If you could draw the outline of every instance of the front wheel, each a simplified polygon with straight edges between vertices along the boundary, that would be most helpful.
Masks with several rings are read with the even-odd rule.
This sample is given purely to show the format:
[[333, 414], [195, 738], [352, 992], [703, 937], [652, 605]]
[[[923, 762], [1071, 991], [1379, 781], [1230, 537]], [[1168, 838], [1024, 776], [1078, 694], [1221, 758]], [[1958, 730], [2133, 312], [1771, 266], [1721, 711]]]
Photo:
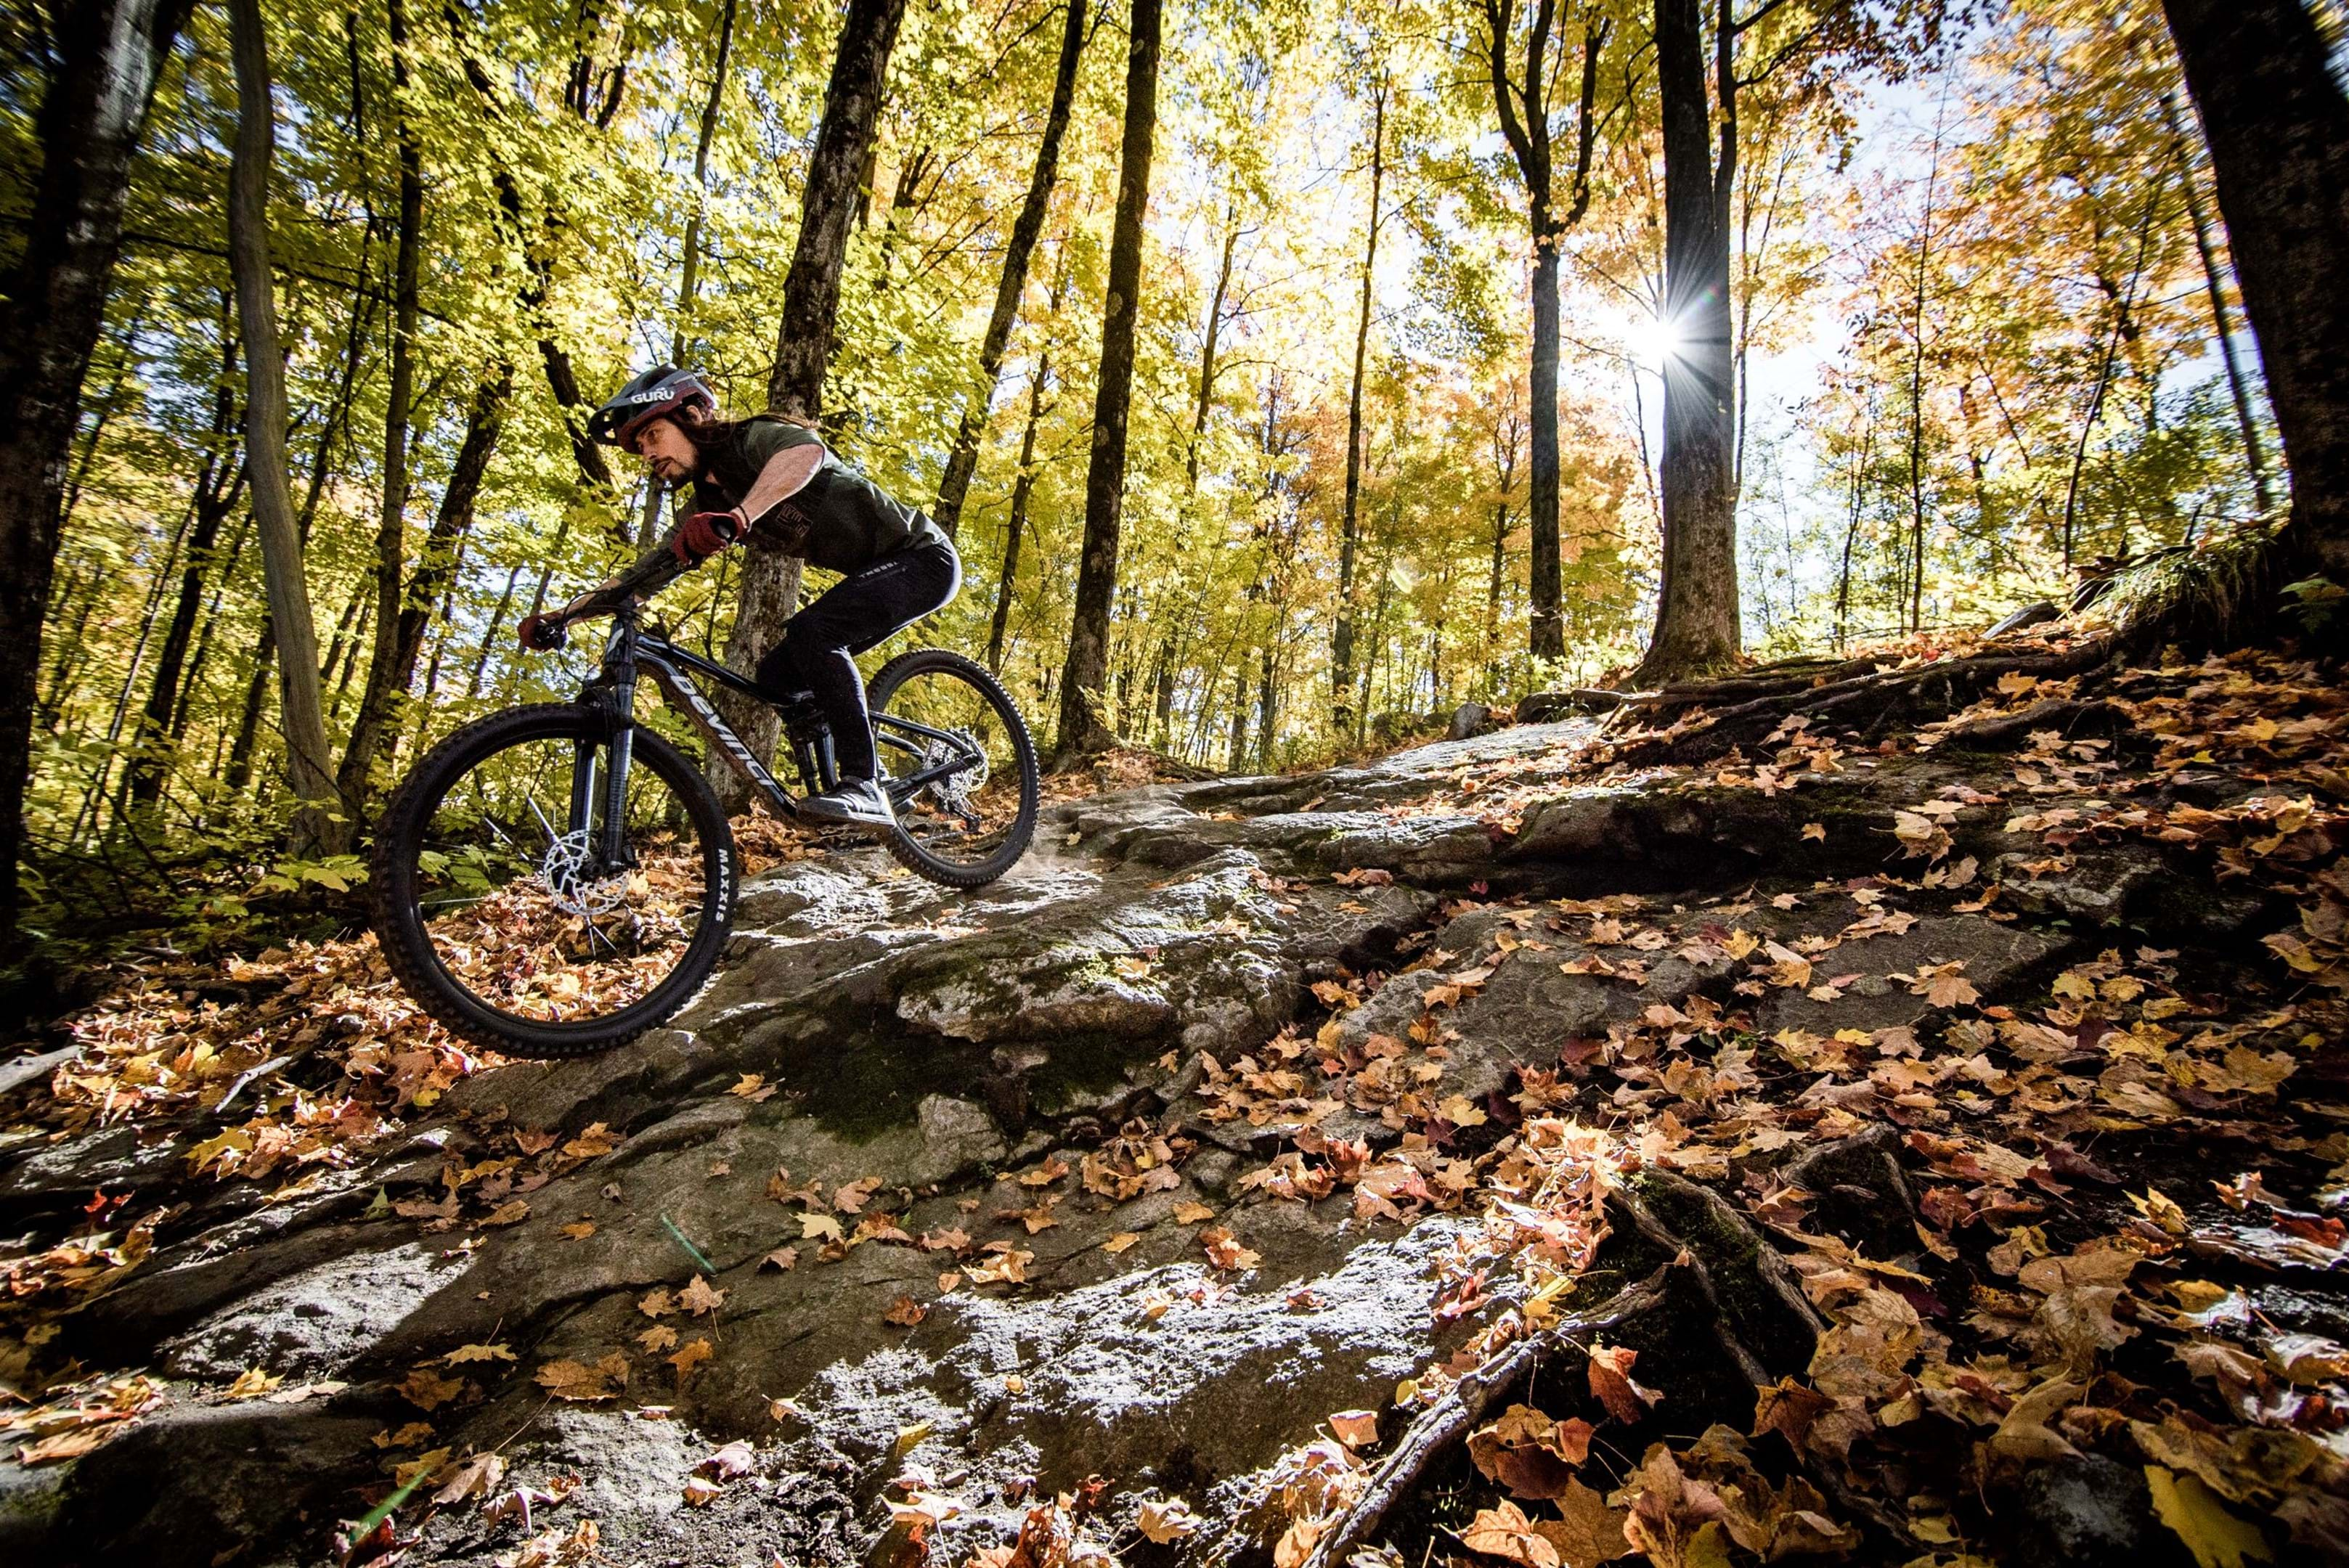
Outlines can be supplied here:
[[868, 686], [882, 784], [891, 798], [896, 821], [886, 841], [891, 853], [910, 871], [948, 886], [968, 890], [994, 882], [1015, 864], [1030, 845], [1039, 810], [1040, 787], [1035, 748], [1023, 720], [1006, 691], [985, 667], [959, 655], [923, 648], [899, 655], [884, 665]]
[[713, 969], [729, 934], [737, 874], [730, 825], [698, 769], [653, 731], [634, 727], [616, 833], [610, 821], [613, 723], [593, 707], [542, 705], [498, 713], [459, 730], [425, 757], [392, 798], [379, 828], [371, 875], [375, 928], [388, 965], [422, 1007], [462, 1038], [511, 1055], [569, 1057], [618, 1046], [664, 1021], [687, 1002]]

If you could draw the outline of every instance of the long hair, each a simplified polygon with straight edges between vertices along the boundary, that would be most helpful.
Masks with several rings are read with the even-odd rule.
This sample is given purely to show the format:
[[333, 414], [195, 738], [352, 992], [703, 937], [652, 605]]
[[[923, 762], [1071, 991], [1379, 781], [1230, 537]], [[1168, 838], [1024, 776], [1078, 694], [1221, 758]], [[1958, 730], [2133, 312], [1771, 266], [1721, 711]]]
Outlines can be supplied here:
[[[725, 418], [695, 405], [679, 410], [675, 422], [695, 449], [698, 457], [706, 461], [712, 452], [726, 446], [751, 420]], [[776, 420], [821, 433], [821, 427], [816, 420], [772, 410], [752, 418]]]

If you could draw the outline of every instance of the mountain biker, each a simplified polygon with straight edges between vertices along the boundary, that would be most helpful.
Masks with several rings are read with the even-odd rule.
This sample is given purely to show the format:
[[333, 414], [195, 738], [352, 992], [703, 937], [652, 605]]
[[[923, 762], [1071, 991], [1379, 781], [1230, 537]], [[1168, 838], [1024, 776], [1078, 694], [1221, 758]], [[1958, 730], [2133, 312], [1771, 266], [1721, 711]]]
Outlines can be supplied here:
[[[840, 581], [788, 621], [781, 639], [760, 657], [754, 677], [761, 695], [778, 702], [800, 691], [811, 692], [830, 722], [840, 783], [802, 801], [801, 810], [814, 820], [885, 828], [895, 820], [887, 795], [876, 781], [877, 759], [862, 677], [852, 657], [948, 603], [961, 585], [960, 562], [949, 537], [921, 511], [895, 500], [831, 450], [812, 423], [771, 412], [733, 421], [719, 418], [715, 395], [698, 374], [662, 365], [633, 378], [593, 414], [587, 427], [590, 437], [643, 457], [657, 481], [675, 490], [691, 484], [693, 510], [661, 542], [685, 565], [693, 566], [736, 542], [802, 557], [810, 564], [843, 574]], [[520, 631], [524, 647], [538, 646], [594, 597], [593, 592], [559, 611], [526, 619]]]

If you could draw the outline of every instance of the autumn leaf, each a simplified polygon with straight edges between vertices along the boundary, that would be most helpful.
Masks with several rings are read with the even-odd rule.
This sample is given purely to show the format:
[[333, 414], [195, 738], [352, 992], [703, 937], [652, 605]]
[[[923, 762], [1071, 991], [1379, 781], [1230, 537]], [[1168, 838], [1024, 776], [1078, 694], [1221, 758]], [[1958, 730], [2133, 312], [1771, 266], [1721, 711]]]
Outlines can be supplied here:
[[696, 1275], [678, 1295], [678, 1304], [691, 1315], [705, 1315], [716, 1313], [730, 1292], [712, 1288], [705, 1276]]
[[1148, 1540], [1157, 1545], [1167, 1545], [1195, 1532], [1200, 1525], [1181, 1499], [1162, 1502], [1154, 1500], [1144, 1501], [1138, 1510], [1134, 1527]]
[[667, 1359], [680, 1381], [696, 1367], [714, 1357], [714, 1346], [708, 1338], [698, 1338], [686, 1344]]
[[1937, 965], [1920, 966], [1909, 987], [1912, 994], [1924, 996], [1937, 1009], [1975, 1005], [1981, 999], [1977, 988], [1961, 975], [1966, 961], [1960, 960]]
[[1378, 1419], [1376, 1412], [1368, 1410], [1349, 1410], [1331, 1414], [1327, 1419], [1331, 1432], [1350, 1449], [1359, 1449], [1378, 1442]]
[[1197, 1224], [1214, 1218], [1216, 1212], [1212, 1207], [1195, 1202], [1186, 1201], [1176, 1204], [1173, 1212], [1173, 1216], [1178, 1222], [1187, 1225]]
[[567, 1239], [576, 1241], [587, 1239], [596, 1233], [597, 1227], [593, 1222], [584, 1220], [566, 1224], [559, 1228], [560, 1233]]
[[590, 1367], [574, 1359], [560, 1359], [541, 1365], [533, 1379], [557, 1398], [577, 1402], [594, 1402], [615, 1398], [627, 1386], [629, 1368], [625, 1354], [613, 1350]]
[[657, 1324], [635, 1336], [642, 1352], [648, 1355], [656, 1355], [672, 1348], [679, 1342], [676, 1329], [667, 1325]]
[[772, 1097], [777, 1091], [775, 1086], [768, 1085], [761, 1074], [746, 1072], [740, 1076], [740, 1080], [727, 1090], [729, 1094], [757, 1103], [761, 1102]]
[[224, 1398], [239, 1400], [259, 1398], [275, 1391], [285, 1381], [283, 1375], [272, 1376], [257, 1367], [242, 1373], [224, 1392]]
[[1115, 1233], [1101, 1244], [1101, 1250], [1114, 1255], [1121, 1254], [1142, 1240], [1140, 1233], [1127, 1232]]
[[2162, 1466], [2149, 1464], [2144, 1467], [2156, 1513], [2191, 1552], [2199, 1568], [2241, 1568], [2249, 1560], [2268, 1561], [2270, 1556], [2263, 1535], [2257, 1526], [2236, 1516], [2195, 1474], [2174, 1472]]
[[1252, 1268], [1261, 1261], [1260, 1254], [1242, 1245], [1227, 1227], [1214, 1226], [1199, 1232], [1199, 1240], [1211, 1264], [1220, 1270], [1237, 1271]]
[[798, 1258], [797, 1248], [783, 1246], [771, 1251], [761, 1259], [760, 1268], [771, 1266], [787, 1272], [795, 1268]]
[[[873, 1194], [883, 1183], [879, 1177], [866, 1177], [838, 1187], [833, 1192], [832, 1202], [835, 1212], [854, 1214], [861, 1213]], [[837, 1233], [837, 1224], [834, 1221], [834, 1233]]]
[[512, 1362], [517, 1357], [507, 1345], [500, 1344], [472, 1344], [460, 1346], [441, 1358], [446, 1365], [458, 1365], [497, 1361]]
[[617, 1140], [605, 1124], [599, 1121], [591, 1125], [577, 1137], [564, 1143], [562, 1152], [574, 1159], [584, 1160], [595, 1158], [610, 1153], [617, 1145]]
[[1587, 1370], [1590, 1390], [1616, 1420], [1634, 1424], [1645, 1415], [1647, 1407], [1659, 1401], [1661, 1394], [1639, 1384], [1629, 1374], [1639, 1355], [1635, 1349], [1596, 1343], [1591, 1346]]
[[899, 1295], [883, 1314], [883, 1321], [890, 1325], [909, 1328], [919, 1325], [927, 1315], [927, 1309], [908, 1295]]
[[1561, 1559], [1557, 1548], [1512, 1501], [1505, 1500], [1495, 1508], [1480, 1510], [1458, 1536], [1464, 1545], [1472, 1551], [1496, 1557], [1526, 1568], [1559, 1568]]
[[665, 1286], [653, 1290], [637, 1302], [637, 1311], [647, 1316], [657, 1318], [675, 1313], [678, 1309], [669, 1291]]
[[464, 1391], [466, 1385], [460, 1380], [443, 1377], [426, 1367], [419, 1367], [411, 1371], [398, 1387], [398, 1392], [412, 1404], [428, 1412], [455, 1398]]

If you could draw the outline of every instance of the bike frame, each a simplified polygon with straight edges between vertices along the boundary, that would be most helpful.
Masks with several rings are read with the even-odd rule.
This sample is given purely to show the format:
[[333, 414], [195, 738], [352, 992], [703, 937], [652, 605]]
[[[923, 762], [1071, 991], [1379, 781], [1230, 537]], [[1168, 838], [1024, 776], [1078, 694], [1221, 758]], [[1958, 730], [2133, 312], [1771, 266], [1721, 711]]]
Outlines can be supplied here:
[[[791, 717], [801, 702], [812, 703], [812, 694], [785, 706], [770, 700], [752, 681], [723, 665], [671, 642], [660, 628], [641, 625], [639, 608], [631, 601], [616, 608], [599, 673], [582, 688], [579, 703], [601, 708], [610, 720], [609, 761], [599, 780], [590, 743], [581, 742], [574, 762], [567, 827], [574, 832], [591, 824], [600, 802], [604, 831], [595, 854], [607, 868], [625, 860], [626, 796], [633, 748], [635, 689], [648, 676], [669, 701], [781, 816], [799, 819], [801, 800], [781, 783], [712, 706], [686, 673], [691, 671]], [[928, 742], [959, 748], [968, 744], [956, 735], [896, 715], [874, 715], [874, 743], [922, 757]], [[819, 721], [808, 736], [792, 736], [801, 768], [825, 789], [838, 783], [829, 727]], [[885, 782], [894, 807], [901, 809], [923, 788], [970, 767], [976, 758], [964, 755]]]

